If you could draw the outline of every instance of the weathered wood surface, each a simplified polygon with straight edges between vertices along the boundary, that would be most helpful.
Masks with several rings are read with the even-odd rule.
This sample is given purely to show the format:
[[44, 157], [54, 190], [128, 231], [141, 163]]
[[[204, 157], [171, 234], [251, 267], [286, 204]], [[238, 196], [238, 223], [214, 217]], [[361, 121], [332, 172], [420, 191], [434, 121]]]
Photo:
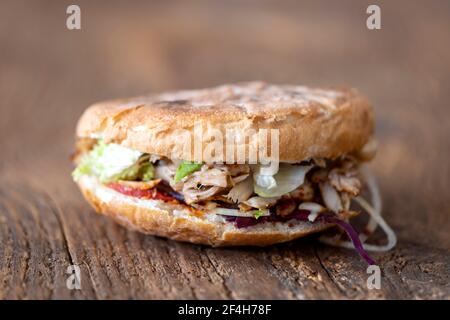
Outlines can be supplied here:
[[[78, 2], [82, 10], [82, 31], [68, 31], [65, 27], [66, 1], [7, 1], [0, 4], [0, 299], [87, 298], [91, 299], [166, 298], [270, 299], [365, 298], [423, 299], [450, 298], [450, 196], [450, 126], [449, 122], [450, 80], [450, 5], [442, 1], [382, 1], [382, 30], [370, 31], [365, 28], [367, 3], [359, 1], [251, 2], [246, 4], [209, 2], [191, 4], [185, 1], [172, 5], [161, 2], [135, 2], [128, 6], [123, 2]], [[78, 116], [88, 104], [97, 100], [166, 89], [202, 87], [225, 82], [251, 79], [262, 79], [275, 82], [327, 85], [347, 84], [358, 87], [369, 96], [376, 106], [377, 132], [381, 148], [373, 167], [379, 179], [384, 200], [384, 215], [399, 235], [399, 244], [392, 252], [375, 255], [383, 269], [382, 290], [367, 290], [365, 265], [353, 251], [319, 245], [314, 237], [267, 248], [214, 249], [169, 241], [129, 231], [94, 213], [71, 181], [69, 155], [72, 151], [74, 127]], [[66, 289], [66, 267], [75, 263], [81, 267], [82, 290]]]

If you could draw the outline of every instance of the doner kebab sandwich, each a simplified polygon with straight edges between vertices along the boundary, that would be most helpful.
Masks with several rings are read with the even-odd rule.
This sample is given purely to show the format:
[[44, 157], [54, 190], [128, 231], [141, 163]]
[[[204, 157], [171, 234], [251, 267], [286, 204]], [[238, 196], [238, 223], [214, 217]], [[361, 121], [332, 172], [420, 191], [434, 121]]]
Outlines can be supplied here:
[[[145, 233], [182, 241], [215, 246], [238, 246], [243, 245], [264, 246], [288, 241], [330, 228], [342, 232], [335, 236], [323, 235], [319, 238], [325, 243], [346, 247], [354, 247], [369, 264], [375, 263], [365, 250], [386, 251], [395, 245], [395, 235], [381, 216], [381, 201], [375, 180], [364, 164], [376, 155], [376, 143], [373, 138], [374, 124], [373, 110], [367, 99], [355, 90], [348, 88], [314, 88], [290, 85], [274, 85], [261, 82], [246, 82], [199, 90], [177, 91], [96, 103], [84, 112], [77, 125], [74, 179], [85, 197], [96, 211], [110, 217], [121, 224]], [[379, 225], [387, 235], [387, 245], [372, 245], [364, 243]], [[358, 233], [348, 220], [362, 212], [369, 213], [367, 226]], [[368, 190], [369, 197], [361, 197], [362, 190]]]

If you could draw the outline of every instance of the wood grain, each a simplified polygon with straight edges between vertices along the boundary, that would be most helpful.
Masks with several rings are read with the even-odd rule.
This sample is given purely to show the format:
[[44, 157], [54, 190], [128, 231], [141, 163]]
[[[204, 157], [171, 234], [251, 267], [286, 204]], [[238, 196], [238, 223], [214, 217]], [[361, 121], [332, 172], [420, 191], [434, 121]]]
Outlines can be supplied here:
[[[450, 299], [450, 205], [449, 126], [450, 76], [450, 5], [441, 1], [412, 1], [378, 2], [382, 9], [382, 30], [370, 31], [365, 28], [367, 2], [273, 1], [237, 3], [136, 1], [132, 6], [119, 1], [109, 1], [107, 11], [103, 2], [78, 1], [82, 11], [82, 31], [70, 31], [65, 28], [67, 2], [5, 0], [0, 6], [0, 299]], [[86, 106], [97, 100], [169, 89], [202, 87], [226, 82], [257, 79], [281, 83], [301, 83], [313, 85], [352, 85], [366, 93], [376, 106], [377, 134], [381, 148], [373, 167], [379, 179], [384, 201], [384, 214], [399, 236], [399, 245], [389, 253], [374, 254], [383, 271], [381, 290], [367, 290], [365, 265], [354, 251], [321, 246], [314, 236], [290, 243], [264, 248], [215, 249], [174, 242], [129, 231], [94, 213], [83, 199], [70, 177], [74, 127], [77, 119]], [[66, 268], [73, 263], [81, 268], [81, 290], [68, 290]]]

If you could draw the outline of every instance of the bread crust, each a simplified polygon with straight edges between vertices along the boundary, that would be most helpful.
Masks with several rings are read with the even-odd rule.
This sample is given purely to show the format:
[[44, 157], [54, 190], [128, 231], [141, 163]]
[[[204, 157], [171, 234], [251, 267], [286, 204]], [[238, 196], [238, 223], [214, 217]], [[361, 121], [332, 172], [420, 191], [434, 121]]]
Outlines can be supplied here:
[[[205, 217], [192, 216], [186, 211], [184, 215], [179, 215], [183, 210], [182, 205], [171, 204], [156, 200], [141, 200], [121, 194], [99, 183], [95, 178], [85, 176], [76, 181], [84, 196], [97, 212], [110, 217], [120, 224], [132, 229], [148, 234], [159, 236], [179, 241], [201, 244], [217, 247], [222, 246], [264, 246], [288, 241], [305, 236], [312, 233], [321, 231], [330, 227], [330, 224], [304, 222], [300, 221], [268, 223], [241, 229], [236, 228], [232, 223], [209, 220]], [[147, 201], [152, 206], [145, 206], [143, 201]]]
[[[202, 154], [206, 151], [207, 143], [213, 141], [212, 133], [219, 131], [225, 138], [227, 129], [236, 130], [243, 136], [262, 129], [279, 129], [279, 160], [283, 162], [296, 162], [315, 157], [332, 159], [361, 149], [373, 134], [374, 120], [372, 108], [367, 99], [354, 89], [317, 89], [300, 86], [280, 85], [272, 85], [261, 82], [245, 83], [226, 85], [208, 89], [170, 92], [127, 99], [109, 101], [97, 103], [88, 108], [80, 118], [77, 128], [77, 138], [92, 137], [104, 139], [106, 143], [113, 142], [148, 153], [164, 156], [174, 159], [195, 160], [193, 142], [190, 149], [186, 153], [185, 131], [193, 134], [195, 124], [200, 125], [203, 137]], [[249, 148], [249, 140], [235, 144], [236, 150], [240, 147]], [[218, 161], [226, 161], [225, 145], [222, 159], [214, 159]], [[249, 161], [249, 155], [246, 151], [245, 162]], [[268, 144], [268, 153], [272, 153]]]

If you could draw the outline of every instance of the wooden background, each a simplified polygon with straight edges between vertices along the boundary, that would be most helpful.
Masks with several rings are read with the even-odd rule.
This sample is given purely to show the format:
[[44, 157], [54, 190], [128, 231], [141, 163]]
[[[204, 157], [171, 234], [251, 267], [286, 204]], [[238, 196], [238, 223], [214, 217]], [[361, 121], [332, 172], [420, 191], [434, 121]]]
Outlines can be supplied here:
[[[382, 30], [370, 31], [365, 27], [367, 1], [208, 1], [202, 2], [98, 1], [31, 1], [1, 0], [0, 8], [0, 299], [126, 299], [131, 298], [258, 299], [366, 299], [423, 299], [450, 298], [450, 164], [450, 111], [450, 3], [445, 1], [395, 1], [377, 2], [382, 8]], [[129, 231], [94, 213], [83, 199], [70, 177], [74, 130], [77, 119], [85, 107], [98, 100], [169, 89], [204, 87], [229, 82], [256, 79], [282, 83], [355, 86], [369, 96], [376, 108], [378, 137], [381, 147], [373, 167], [381, 184], [385, 217], [397, 232], [400, 241], [394, 251], [374, 255], [382, 265], [382, 290], [367, 290], [365, 263], [351, 250], [332, 248], [318, 244], [314, 236], [291, 243], [266, 248], [214, 249], [169, 241]], [[78, 3], [82, 11], [82, 31], [70, 31], [65, 28], [66, 7], [73, 2]], [[81, 267], [82, 289], [71, 291], [66, 288], [66, 268], [73, 263]]]

